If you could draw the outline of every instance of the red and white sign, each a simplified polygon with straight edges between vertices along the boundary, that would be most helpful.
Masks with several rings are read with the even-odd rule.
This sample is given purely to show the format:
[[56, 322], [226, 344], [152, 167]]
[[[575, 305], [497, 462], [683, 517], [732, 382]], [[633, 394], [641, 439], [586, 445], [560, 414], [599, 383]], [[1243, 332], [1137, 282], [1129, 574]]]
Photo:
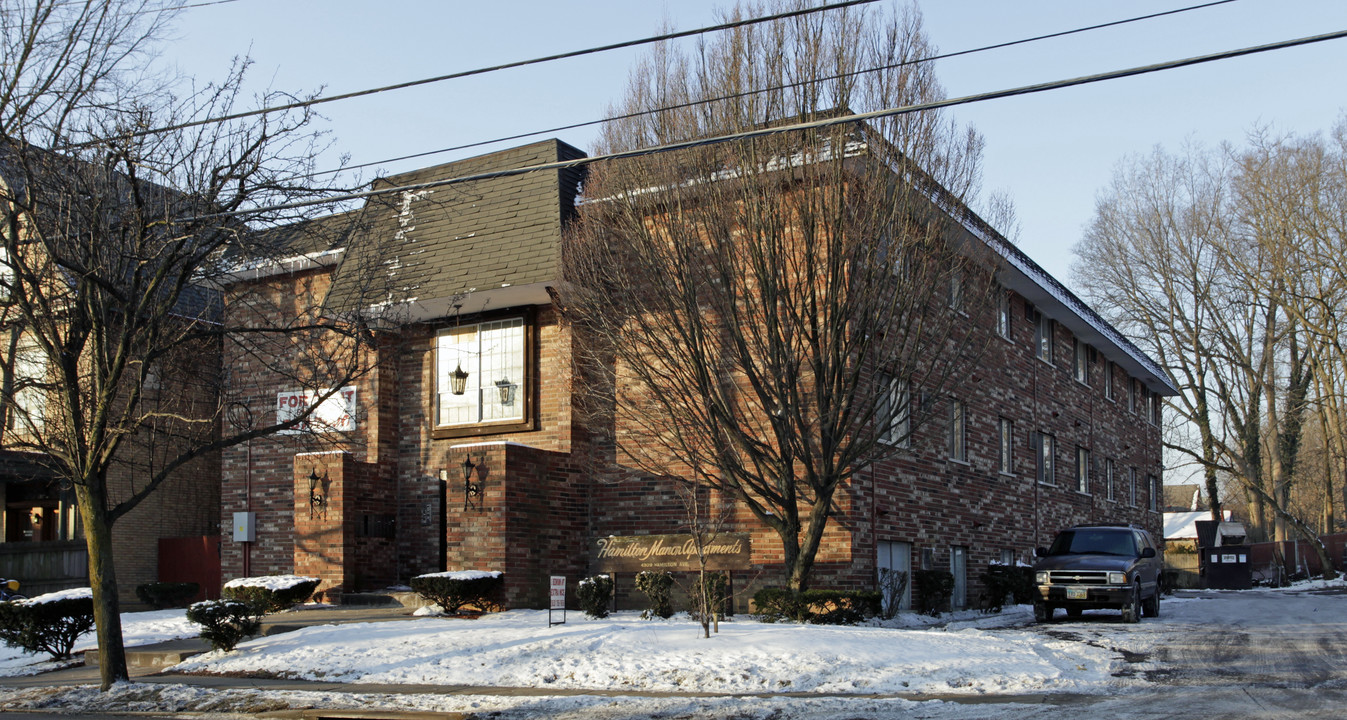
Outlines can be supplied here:
[[550, 576], [550, 610], [565, 610], [566, 596], [566, 580], [565, 576]]
[[[357, 393], [355, 386], [346, 386], [322, 402], [305, 420], [286, 430], [279, 431], [280, 434], [322, 433], [331, 432], [351, 432], [356, 429]], [[298, 416], [328, 393], [330, 389], [281, 392], [277, 393], [276, 409], [278, 423], [288, 422]]]

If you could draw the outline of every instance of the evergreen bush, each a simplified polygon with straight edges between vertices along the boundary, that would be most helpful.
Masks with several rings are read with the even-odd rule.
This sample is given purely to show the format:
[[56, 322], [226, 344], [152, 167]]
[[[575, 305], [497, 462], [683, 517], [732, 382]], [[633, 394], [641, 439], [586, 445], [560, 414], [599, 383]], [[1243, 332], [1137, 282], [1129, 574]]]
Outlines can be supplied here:
[[650, 607], [642, 612], [642, 619], [657, 617], [664, 619], [671, 617], [674, 613], [672, 601], [672, 589], [674, 585], [674, 578], [669, 572], [659, 572], [645, 571], [637, 574], [635, 581], [636, 588], [645, 594], [650, 602]]
[[244, 638], [255, 634], [259, 631], [261, 616], [256, 607], [246, 602], [235, 600], [210, 600], [192, 604], [187, 610], [186, 616], [189, 621], [202, 627], [200, 637], [210, 642], [215, 650], [232, 651]]
[[1029, 604], [1033, 602], [1035, 591], [1032, 568], [1027, 567], [992, 564], [981, 576], [984, 589], [980, 610], [987, 613], [998, 613], [1002, 611], [1006, 596], [1010, 596], [1015, 604]]
[[199, 584], [194, 582], [152, 582], [139, 585], [134, 589], [139, 600], [157, 610], [187, 606], [200, 590]]
[[498, 571], [453, 571], [421, 575], [411, 579], [411, 586], [414, 591], [438, 605], [444, 613], [457, 613], [465, 606], [470, 605], [483, 612], [498, 611], [502, 606], [504, 585], [503, 574]]
[[798, 593], [782, 588], [763, 588], [754, 594], [755, 617], [764, 622], [775, 622], [785, 619], [816, 624], [854, 624], [879, 614], [882, 602], [880, 591], [826, 590], [828, 589], [808, 590]]
[[51, 593], [26, 600], [0, 602], [0, 640], [31, 653], [46, 652], [54, 659], [69, 658], [77, 639], [94, 627], [92, 594], [88, 587]]
[[603, 618], [608, 616], [613, 596], [613, 578], [608, 575], [596, 575], [581, 580], [577, 585], [576, 596], [581, 608], [589, 618]]
[[948, 610], [954, 587], [954, 576], [947, 570], [916, 570], [914, 574], [914, 601], [920, 613], [934, 617], [939, 617], [942, 612]]
[[235, 579], [226, 583], [222, 591], [224, 599], [236, 600], [250, 605], [255, 611], [255, 615], [264, 615], [288, 609], [308, 599], [321, 582], [319, 578], [296, 576], [259, 576], [261, 577]]

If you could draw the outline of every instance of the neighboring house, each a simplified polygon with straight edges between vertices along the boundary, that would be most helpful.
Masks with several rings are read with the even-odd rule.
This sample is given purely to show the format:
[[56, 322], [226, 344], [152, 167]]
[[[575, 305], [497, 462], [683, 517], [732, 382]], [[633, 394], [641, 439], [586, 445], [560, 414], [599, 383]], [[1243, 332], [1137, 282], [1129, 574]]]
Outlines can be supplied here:
[[[325, 299], [331, 313], [350, 307], [372, 267], [395, 289], [372, 371], [319, 409], [311, 430], [260, 440], [224, 451], [222, 479], [223, 523], [236, 529], [221, 546], [225, 577], [295, 572], [319, 576], [327, 598], [406, 583], [416, 574], [451, 569], [503, 570], [509, 605], [542, 605], [550, 574], [577, 579], [596, 570], [591, 554], [600, 539], [680, 533], [684, 511], [671, 491], [645, 480], [603, 485], [591, 439], [604, 417], [578, 408], [572, 383], [582, 382], [571, 329], [560, 315], [566, 301], [559, 268], [562, 231], [573, 218], [581, 171], [567, 169], [482, 179], [372, 199], [360, 210], [277, 232], [295, 250], [288, 261], [240, 272], [237, 289]], [[1004, 296], [986, 315], [968, 318], [1000, 332], [960, 391], [959, 456], [951, 459], [948, 428], [933, 423], [912, 438], [912, 452], [883, 461], [852, 486], [819, 555], [813, 587], [875, 587], [879, 569], [949, 568], [967, 599], [988, 563], [1026, 560], [1061, 527], [1091, 521], [1134, 522], [1159, 535], [1161, 522], [1160, 397], [1176, 393], [1158, 366], [1060, 283], [969, 211], [951, 219], [964, 241], [985, 244], [1004, 262], [998, 273]], [[249, 414], [270, 421], [310, 401], [318, 388], [295, 387], [254, 359], [226, 350], [232, 396], [245, 397]], [[386, 178], [395, 187], [583, 157], [576, 148], [551, 140]], [[751, 534], [743, 577], [776, 584], [780, 566], [770, 532], [747, 524], [733, 529]]]
[[[38, 254], [41, 246], [22, 236], [0, 242], [0, 506], [0, 576], [20, 580], [22, 592], [28, 595], [89, 584], [84, 530], [71, 485], [59, 477], [41, 450], [43, 434], [61, 432], [49, 362], [15, 309], [14, 261], [42, 267], [33, 257], [11, 257], [10, 252]], [[136, 603], [136, 586], [160, 580], [199, 580], [206, 592], [218, 593], [219, 574], [212, 557], [219, 532], [219, 455], [209, 455], [186, 465], [112, 527], [121, 602]], [[143, 430], [126, 439], [108, 475], [111, 503], [133, 495], [153, 469], [161, 466], [177, 446], [173, 416], [185, 401], [214, 405], [214, 398], [203, 396], [199, 386], [187, 387], [178, 380], [190, 373], [218, 374], [219, 351], [208, 348], [184, 360], [181, 367], [156, 368], [145, 388], [143, 405], [165, 410], [156, 430]], [[26, 217], [14, 211], [15, 176], [20, 176], [15, 152], [0, 163], [0, 204], [7, 219], [22, 228]], [[189, 289], [174, 310], [195, 320], [217, 311], [211, 290]], [[71, 161], [28, 148], [31, 163], [53, 173], [76, 167]], [[56, 287], [69, 280], [54, 270], [40, 281]]]
[[1203, 505], [1201, 486], [1196, 484], [1181, 484], [1177, 485], [1165, 485], [1163, 489], [1164, 494], [1163, 513], [1173, 513], [1198, 511]]

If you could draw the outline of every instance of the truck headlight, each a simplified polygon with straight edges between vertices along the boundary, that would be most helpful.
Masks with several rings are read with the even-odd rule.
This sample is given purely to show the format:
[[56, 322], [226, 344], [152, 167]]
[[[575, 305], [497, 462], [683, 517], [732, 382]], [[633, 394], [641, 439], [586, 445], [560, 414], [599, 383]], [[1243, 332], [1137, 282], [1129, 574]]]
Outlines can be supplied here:
[[1045, 571], [1040, 571], [1035, 573], [1035, 580], [1036, 584], [1043, 585], [1050, 584], [1050, 573]]
[[1127, 584], [1126, 574], [1122, 572], [1109, 572], [1107, 578], [1108, 583], [1112, 585], [1123, 585]]

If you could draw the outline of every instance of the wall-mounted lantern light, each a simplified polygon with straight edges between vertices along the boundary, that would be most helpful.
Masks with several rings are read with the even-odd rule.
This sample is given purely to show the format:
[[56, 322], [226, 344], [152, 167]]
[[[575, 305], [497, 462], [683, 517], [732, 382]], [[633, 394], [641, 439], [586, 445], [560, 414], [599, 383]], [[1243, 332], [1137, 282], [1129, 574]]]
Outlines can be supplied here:
[[308, 477], [310, 519], [317, 517], [326, 518], [328, 502], [328, 494], [331, 482], [326, 470], [321, 476], [317, 474], [315, 466]]
[[474, 508], [480, 510], [480, 498], [482, 491], [481, 482], [474, 482], [473, 477], [474, 472], [480, 463], [474, 464], [469, 454], [461, 464], [464, 482], [464, 511]]

